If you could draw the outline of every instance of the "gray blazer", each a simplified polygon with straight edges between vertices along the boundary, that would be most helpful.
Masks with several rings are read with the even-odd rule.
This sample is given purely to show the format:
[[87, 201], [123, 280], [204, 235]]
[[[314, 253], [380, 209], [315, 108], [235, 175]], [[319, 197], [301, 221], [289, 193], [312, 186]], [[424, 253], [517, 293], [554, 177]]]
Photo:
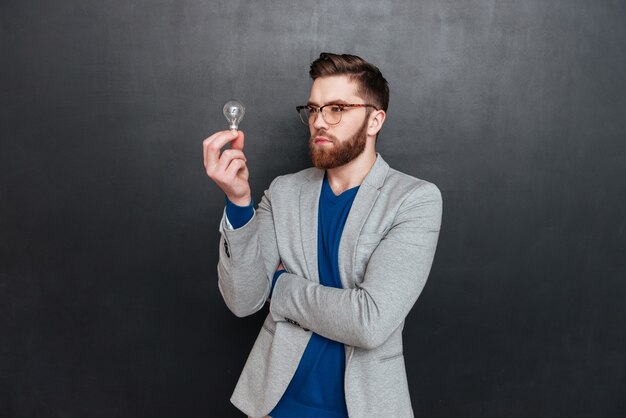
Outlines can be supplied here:
[[392, 169], [378, 153], [375, 163], [358, 190], [341, 237], [338, 258], [342, 289], [319, 285], [317, 248], [318, 228], [318, 205], [324, 171], [314, 167], [292, 174], [277, 177], [265, 192], [252, 219], [243, 227], [233, 230], [224, 214], [220, 226], [220, 252], [218, 266], [218, 286], [227, 306], [236, 316], [243, 317], [259, 311], [267, 301], [273, 275], [281, 260], [286, 269], [275, 285], [268, 314], [253, 347], [230, 401], [243, 412], [253, 417], [264, 417], [276, 406], [291, 380], [313, 332], [345, 344], [345, 397], [350, 417], [413, 417], [403, 356], [402, 333], [405, 318], [416, 301], [428, 277], [437, 244], [442, 212], [441, 194], [435, 185]]

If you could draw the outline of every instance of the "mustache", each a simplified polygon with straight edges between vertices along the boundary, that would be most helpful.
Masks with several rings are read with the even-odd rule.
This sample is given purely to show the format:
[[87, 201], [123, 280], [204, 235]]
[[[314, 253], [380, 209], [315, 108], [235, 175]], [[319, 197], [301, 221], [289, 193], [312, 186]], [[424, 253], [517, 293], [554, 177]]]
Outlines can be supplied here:
[[310, 136], [310, 142], [314, 142], [316, 138], [322, 136], [328, 139], [333, 142], [337, 142], [337, 138], [334, 135], [330, 134], [327, 131], [321, 130]]

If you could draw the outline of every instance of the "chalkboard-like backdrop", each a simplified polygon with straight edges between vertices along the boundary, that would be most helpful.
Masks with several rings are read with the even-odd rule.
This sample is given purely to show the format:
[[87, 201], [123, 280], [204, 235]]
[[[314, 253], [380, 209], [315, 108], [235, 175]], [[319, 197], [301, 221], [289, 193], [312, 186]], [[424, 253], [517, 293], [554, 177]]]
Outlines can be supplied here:
[[0, 12], [0, 417], [238, 417], [229, 397], [266, 311], [238, 320], [226, 309], [216, 286], [217, 228], [224, 204], [223, 194], [204, 174], [201, 141], [226, 125], [220, 108], [231, 97], [246, 103], [246, 148], [255, 202], [275, 176], [307, 167], [306, 132], [293, 108], [308, 98], [308, 64], [323, 51], [356, 53], [379, 66], [391, 84], [391, 106], [377, 149], [394, 168], [436, 183], [444, 195], [444, 216], [439, 248], [428, 284], [406, 322], [405, 354], [414, 409], [420, 417], [625, 417], [626, 411], [626, 2], [617, 0], [431, 1], [398, 0], [294, 1], [107, 0], [28, 1], [2, 0]]

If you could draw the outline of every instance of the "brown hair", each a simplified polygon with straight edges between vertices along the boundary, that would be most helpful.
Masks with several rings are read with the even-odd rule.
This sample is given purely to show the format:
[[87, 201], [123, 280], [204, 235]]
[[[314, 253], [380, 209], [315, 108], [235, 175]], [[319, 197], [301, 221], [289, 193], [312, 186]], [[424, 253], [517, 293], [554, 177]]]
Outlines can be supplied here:
[[358, 56], [346, 54], [336, 54], [322, 52], [320, 57], [311, 63], [309, 74], [313, 80], [319, 77], [342, 75], [348, 75], [351, 80], [356, 81], [358, 85], [357, 94], [378, 108], [387, 111], [389, 100], [389, 87], [387, 82], [378, 68]]

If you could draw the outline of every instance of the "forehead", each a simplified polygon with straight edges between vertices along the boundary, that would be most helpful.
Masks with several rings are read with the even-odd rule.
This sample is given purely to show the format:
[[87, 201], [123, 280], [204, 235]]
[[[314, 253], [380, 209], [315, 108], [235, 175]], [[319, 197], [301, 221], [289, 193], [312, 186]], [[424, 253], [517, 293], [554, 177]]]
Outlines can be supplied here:
[[330, 103], [337, 101], [343, 101], [348, 103], [352, 103], [360, 98], [357, 94], [357, 83], [353, 81], [346, 75], [334, 76], [320, 77], [314, 80], [309, 97], [309, 103], [319, 105]]

